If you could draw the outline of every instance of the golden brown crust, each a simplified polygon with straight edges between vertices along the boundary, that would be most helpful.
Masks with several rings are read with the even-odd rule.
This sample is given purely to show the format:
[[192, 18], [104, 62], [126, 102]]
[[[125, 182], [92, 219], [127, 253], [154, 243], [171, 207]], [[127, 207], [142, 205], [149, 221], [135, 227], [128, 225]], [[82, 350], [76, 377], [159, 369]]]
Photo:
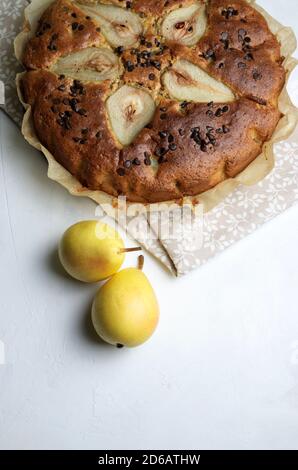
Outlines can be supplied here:
[[40, 20], [34, 37], [30, 39], [26, 47], [23, 59], [23, 63], [27, 69], [31, 69], [48, 68], [60, 57], [76, 50], [82, 49], [89, 46], [98, 45], [104, 42], [103, 37], [95, 24], [90, 19], [86, 19], [87, 15], [69, 1], [65, 0], [57, 0], [45, 11]]
[[[217, 78], [230, 86], [237, 93], [260, 102], [275, 102], [284, 84], [285, 72], [281, 65], [280, 46], [275, 36], [271, 33], [265, 20], [261, 14], [242, 0], [231, 2], [227, 0], [211, 0], [208, 9], [208, 30], [196, 47], [195, 56], [206, 55], [208, 51], [213, 51], [215, 56], [200, 63], [201, 67]], [[239, 14], [230, 16], [222, 14], [231, 7]]]
[[[208, 7], [208, 27], [203, 37], [193, 48], [169, 43], [158, 57], [159, 66], [150, 65], [127, 71], [126, 63], [138, 59], [128, 50], [120, 54], [124, 67], [123, 81], [151, 90], [158, 104], [153, 120], [148, 126], [144, 128], [129, 146], [123, 148], [117, 141], [111, 130], [104, 102], [119, 84], [108, 80], [100, 83], [78, 82], [66, 77], [59, 77], [47, 70], [29, 71], [22, 80], [23, 100], [32, 106], [34, 126], [38, 137], [42, 143], [66, 169], [70, 171], [83, 185], [93, 190], [100, 189], [112, 195], [125, 194], [130, 201], [153, 202], [175, 199], [188, 195], [196, 195], [213, 187], [224, 179], [235, 176], [240, 172], [261, 153], [264, 142], [270, 139], [280, 118], [280, 114], [277, 108], [277, 99], [285, 80], [285, 71], [281, 65], [280, 48], [276, 39], [269, 30], [263, 17], [244, 1], [210, 0]], [[47, 69], [61, 56], [92, 45], [107, 44], [95, 23], [67, 0], [58, 0], [44, 13], [40, 27], [47, 22], [52, 26], [29, 41], [23, 60], [27, 69]], [[186, 59], [198, 65], [212, 76], [226, 83], [237, 95], [235, 102], [227, 104], [180, 103], [168, 98], [160, 83], [160, 74], [175, 60], [181, 58]], [[133, 3], [132, 10], [145, 15], [160, 16], [160, 11], [173, 10], [178, 4], [189, 5], [191, 1], [160, 1], [143, 0]], [[153, 35], [152, 26], [144, 41], [152, 43], [151, 50], [160, 42], [160, 30]], [[57, 34], [57, 50], [51, 51], [48, 47], [53, 34]], [[85, 27], [73, 33], [71, 25], [74, 19]], [[146, 45], [141, 40], [138, 51], [146, 50]], [[230, 8], [238, 14], [222, 14]]]

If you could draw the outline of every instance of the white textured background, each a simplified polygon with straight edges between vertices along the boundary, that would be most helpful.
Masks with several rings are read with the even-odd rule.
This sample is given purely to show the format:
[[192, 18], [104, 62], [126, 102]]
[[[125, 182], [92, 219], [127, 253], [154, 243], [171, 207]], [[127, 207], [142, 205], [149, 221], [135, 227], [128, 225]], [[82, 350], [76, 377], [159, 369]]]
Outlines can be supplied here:
[[[46, 164], [39, 154], [25, 143], [14, 125], [0, 113], [0, 250], [0, 448], [124, 449], [129, 448], [181, 449], [186, 448], [298, 448], [298, 314], [297, 297], [298, 273], [298, 206], [293, 208], [192, 274], [178, 280], [172, 277], [147, 255], [145, 269], [155, 288], [161, 304], [161, 321], [157, 332], [149, 343], [135, 350], [117, 350], [98, 342], [90, 327], [89, 310], [96, 286], [81, 285], [65, 277], [57, 261], [55, 252], [60, 235], [73, 222], [94, 216], [93, 202], [73, 198], [46, 177]], [[261, 4], [282, 22], [298, 30], [298, 4], [296, 0], [261, 0]], [[298, 105], [298, 73], [288, 86]], [[134, 264], [137, 256], [129, 255], [126, 264]]]

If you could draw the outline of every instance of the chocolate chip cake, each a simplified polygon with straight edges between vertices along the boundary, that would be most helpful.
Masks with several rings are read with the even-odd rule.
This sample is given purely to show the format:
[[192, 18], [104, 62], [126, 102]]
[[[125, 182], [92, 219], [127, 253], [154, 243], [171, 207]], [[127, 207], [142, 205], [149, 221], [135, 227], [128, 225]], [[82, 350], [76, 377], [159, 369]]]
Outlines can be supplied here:
[[204, 1], [182, 0], [140, 0], [128, 1], [56, 0], [51, 2], [39, 21], [24, 49], [22, 61], [27, 71], [22, 77], [21, 86], [23, 101], [31, 106], [35, 132], [42, 145], [86, 188], [103, 191], [113, 196], [125, 195], [129, 201], [148, 203], [179, 199], [185, 196], [197, 195], [240, 173], [261, 153], [264, 143], [270, 139], [281, 117], [278, 107], [278, 98], [285, 83], [285, 73], [278, 40], [272, 33], [262, 15], [246, 0], [214, 0]]

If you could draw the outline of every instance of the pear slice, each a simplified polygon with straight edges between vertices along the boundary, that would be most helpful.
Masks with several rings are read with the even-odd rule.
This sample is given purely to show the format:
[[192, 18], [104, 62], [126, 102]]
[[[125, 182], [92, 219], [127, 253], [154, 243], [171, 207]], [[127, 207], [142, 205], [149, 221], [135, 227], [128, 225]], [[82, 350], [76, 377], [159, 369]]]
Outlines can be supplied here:
[[186, 60], [178, 60], [172, 67], [165, 72], [162, 78], [163, 83], [171, 97], [182, 101], [207, 102], [230, 102], [235, 100], [235, 96], [229, 88], [221, 82], [213, 78], [197, 66]]
[[191, 46], [197, 43], [204, 33], [207, 25], [207, 18], [205, 4], [195, 2], [194, 4], [184, 8], [179, 8], [173, 11], [166, 16], [162, 24], [162, 34], [167, 40], [176, 42], [187, 46]]
[[144, 126], [145, 126], [152, 120], [155, 110], [155, 104], [150, 94], [145, 91], [135, 87], [124, 85], [108, 98], [106, 105], [111, 126], [117, 138], [122, 145], [129, 145], [134, 139]]
[[90, 47], [66, 56], [58, 60], [51, 69], [54, 73], [63, 74], [72, 78], [80, 80], [93, 81], [101, 81], [109, 79], [115, 79], [119, 74], [119, 60], [116, 54], [114, 54], [109, 48], [102, 48]]
[[78, 8], [79, 8], [92, 17], [101, 28], [101, 32], [109, 43], [114, 47], [121, 46], [128, 48], [136, 44], [140, 35], [141, 35], [143, 29], [141, 21], [137, 14], [120, 7], [98, 3], [96, 4], [89, 4], [82, 1], [77, 3]]

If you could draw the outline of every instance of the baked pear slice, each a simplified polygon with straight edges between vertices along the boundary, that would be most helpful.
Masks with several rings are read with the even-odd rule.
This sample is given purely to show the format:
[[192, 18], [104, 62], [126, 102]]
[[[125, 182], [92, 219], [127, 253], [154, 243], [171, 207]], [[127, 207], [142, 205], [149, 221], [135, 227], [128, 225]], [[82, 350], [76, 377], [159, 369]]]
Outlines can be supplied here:
[[102, 34], [111, 45], [115, 47], [121, 46], [127, 48], [131, 47], [137, 44], [139, 37], [143, 30], [142, 23], [138, 15], [123, 8], [112, 5], [102, 4], [99, 3], [91, 4], [82, 0], [75, 5], [89, 15], [100, 26]]
[[165, 72], [162, 78], [163, 83], [170, 96], [175, 99], [183, 101], [205, 102], [207, 103], [211, 101], [224, 103], [225, 102], [231, 102], [235, 100], [235, 96], [229, 87], [218, 81], [209, 75], [197, 66], [186, 60], [179, 60], [172, 65], [172, 67]]
[[80, 80], [93, 81], [113, 80], [119, 76], [120, 70], [119, 60], [116, 54], [115, 54], [109, 49], [104, 47], [100, 48], [94, 47], [90, 47], [61, 58], [57, 61], [51, 69], [52, 72], [59, 74], [63, 74], [69, 77]]
[[139, 88], [127, 85], [125, 85], [120, 88], [112, 95], [108, 99], [106, 103], [106, 107], [111, 127], [118, 141], [123, 145], [129, 145], [134, 140], [137, 135], [152, 119], [155, 112], [155, 103], [149, 93]]
[[173, 11], [166, 16], [162, 24], [162, 35], [169, 41], [175, 42], [187, 46], [191, 46], [196, 44], [203, 35], [206, 29], [207, 23], [206, 6], [202, 3], [197, 2], [185, 8], [179, 8]]

